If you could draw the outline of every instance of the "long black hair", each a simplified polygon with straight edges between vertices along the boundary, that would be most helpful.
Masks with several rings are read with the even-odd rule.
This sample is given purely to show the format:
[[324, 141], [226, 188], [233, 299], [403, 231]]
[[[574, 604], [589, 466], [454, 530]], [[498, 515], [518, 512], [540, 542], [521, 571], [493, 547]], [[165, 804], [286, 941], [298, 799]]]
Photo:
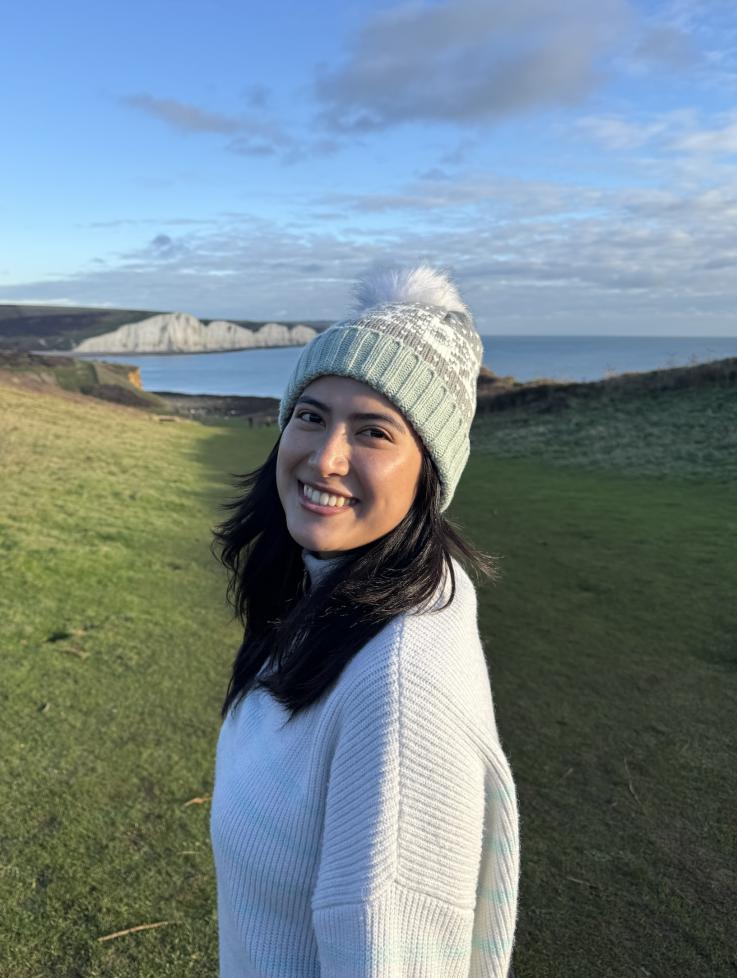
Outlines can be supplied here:
[[[237, 652], [221, 713], [222, 717], [252, 689], [265, 688], [290, 712], [287, 723], [331, 687], [354, 655], [391, 620], [405, 611], [427, 605], [441, 585], [447, 565], [452, 588], [445, 608], [455, 597], [455, 576], [450, 555], [467, 560], [471, 568], [496, 580], [496, 560], [468, 543], [439, 510], [441, 483], [433, 460], [425, 449], [415, 500], [406, 516], [394, 529], [374, 541], [347, 552], [308, 590], [301, 546], [291, 538], [277, 489], [276, 468], [281, 433], [264, 464], [247, 474], [233, 476], [235, 488], [242, 490], [240, 497], [222, 505], [233, 514], [214, 528], [212, 550], [228, 571], [227, 599], [244, 626], [244, 638]], [[268, 660], [272, 666], [270, 673], [258, 674]]]

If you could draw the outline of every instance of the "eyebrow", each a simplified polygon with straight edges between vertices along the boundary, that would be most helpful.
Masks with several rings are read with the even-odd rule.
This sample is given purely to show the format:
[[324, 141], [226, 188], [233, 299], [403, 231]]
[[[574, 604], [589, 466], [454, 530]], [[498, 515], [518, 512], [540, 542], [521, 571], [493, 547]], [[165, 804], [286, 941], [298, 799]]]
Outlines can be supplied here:
[[[406, 428], [399, 420], [385, 414], [370, 412], [354, 413], [349, 416], [349, 420], [354, 421], [382, 421], [395, 429], [401, 433], [406, 434]], [[330, 413], [329, 406], [310, 396], [300, 396], [296, 404], [306, 403], [314, 406], [326, 413]]]

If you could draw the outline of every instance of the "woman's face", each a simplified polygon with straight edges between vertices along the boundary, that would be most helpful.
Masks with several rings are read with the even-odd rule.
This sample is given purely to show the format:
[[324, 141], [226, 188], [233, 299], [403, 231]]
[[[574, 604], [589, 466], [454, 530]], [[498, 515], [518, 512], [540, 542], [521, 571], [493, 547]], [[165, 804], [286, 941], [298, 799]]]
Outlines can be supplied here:
[[388, 399], [367, 385], [352, 379], [330, 375], [318, 378], [304, 389], [282, 434], [277, 455], [277, 487], [290, 535], [300, 546], [327, 558], [372, 542], [395, 528], [411, 508], [418, 484], [423, 458], [422, 443], [402, 414]]

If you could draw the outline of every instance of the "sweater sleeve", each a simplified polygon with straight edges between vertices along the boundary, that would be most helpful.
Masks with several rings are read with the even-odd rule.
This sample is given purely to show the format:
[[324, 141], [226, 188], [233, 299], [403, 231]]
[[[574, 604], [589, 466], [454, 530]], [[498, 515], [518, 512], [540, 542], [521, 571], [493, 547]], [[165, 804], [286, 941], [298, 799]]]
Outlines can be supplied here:
[[445, 685], [401, 656], [375, 656], [376, 662], [354, 679], [342, 706], [327, 786], [322, 839], [312, 903], [313, 926], [319, 952], [321, 978], [506, 978], [511, 958], [517, 899], [517, 811], [511, 774], [498, 744], [486, 743], [469, 724], [457, 686]]

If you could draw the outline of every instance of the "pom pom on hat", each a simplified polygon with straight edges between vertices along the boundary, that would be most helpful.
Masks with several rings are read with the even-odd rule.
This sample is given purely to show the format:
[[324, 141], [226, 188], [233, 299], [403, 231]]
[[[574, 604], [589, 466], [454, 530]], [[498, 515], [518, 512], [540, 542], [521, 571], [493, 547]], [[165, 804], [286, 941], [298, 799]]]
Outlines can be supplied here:
[[420, 265], [408, 268], [385, 268], [368, 274], [356, 284], [354, 290], [355, 304], [354, 311], [359, 314], [378, 306], [392, 303], [429, 305], [438, 307], [448, 312], [457, 312], [470, 315], [455, 286], [446, 274], [427, 265]]

